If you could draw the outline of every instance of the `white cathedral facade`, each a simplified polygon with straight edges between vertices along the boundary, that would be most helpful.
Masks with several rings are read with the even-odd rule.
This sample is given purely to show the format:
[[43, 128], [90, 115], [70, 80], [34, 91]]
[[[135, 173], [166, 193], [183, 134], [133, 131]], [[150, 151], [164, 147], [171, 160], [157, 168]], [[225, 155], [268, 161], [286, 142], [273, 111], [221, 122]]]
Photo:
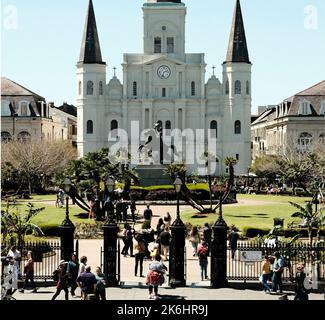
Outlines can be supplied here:
[[[148, 0], [143, 6], [144, 23], [143, 46], [143, 53], [135, 54], [124, 54], [123, 67], [123, 83], [115, 76], [107, 82], [106, 75], [106, 64], [102, 59], [97, 28], [92, 0], [90, 0], [79, 62], [77, 68], [78, 149], [80, 157], [113, 144], [107, 140], [110, 131], [119, 128], [131, 133], [132, 122], [138, 122], [140, 131], [154, 127], [155, 123], [159, 122], [167, 132], [177, 129], [183, 130], [188, 129], [196, 130], [204, 129], [204, 141], [199, 144], [205, 151], [210, 137], [215, 145], [215, 155], [218, 159], [214, 175], [224, 175], [227, 169], [222, 161], [227, 157], [231, 156], [239, 160], [235, 170], [237, 174], [246, 173], [251, 161], [250, 123], [251, 119], [251, 63], [249, 59], [244, 26], [240, 4], [240, 0], [236, 0], [235, 9], [226, 59], [223, 65], [223, 77], [220, 81], [213, 75], [206, 83], [206, 66], [204, 53], [194, 54], [185, 52], [185, 24], [187, 10], [186, 5], [179, 0]], [[196, 172], [201, 165], [198, 161], [188, 166], [189, 172]]]

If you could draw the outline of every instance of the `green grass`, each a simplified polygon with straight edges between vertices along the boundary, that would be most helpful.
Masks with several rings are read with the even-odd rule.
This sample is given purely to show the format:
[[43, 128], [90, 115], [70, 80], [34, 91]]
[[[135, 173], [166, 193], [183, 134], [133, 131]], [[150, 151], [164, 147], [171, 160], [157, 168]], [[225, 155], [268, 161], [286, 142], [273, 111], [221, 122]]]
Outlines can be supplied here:
[[[252, 195], [238, 195], [238, 200], [243, 199], [272, 202], [270, 204], [252, 205], [243, 206], [239, 205], [223, 206], [223, 215], [225, 220], [228, 225], [236, 225], [240, 230], [244, 227], [272, 228], [274, 223], [273, 218], [285, 218], [285, 226], [292, 221], [297, 221], [297, 219], [290, 216], [297, 210], [289, 204], [289, 201], [295, 202], [303, 205], [305, 202], [310, 200], [310, 198], [305, 198], [285, 196], [272, 196], [264, 195], [260, 196]], [[190, 223], [193, 225], [203, 226], [207, 222], [211, 224], [217, 220], [218, 214], [214, 215], [205, 216], [198, 218], [193, 217], [198, 215], [196, 210], [187, 210], [182, 212], [182, 219], [184, 223]]]

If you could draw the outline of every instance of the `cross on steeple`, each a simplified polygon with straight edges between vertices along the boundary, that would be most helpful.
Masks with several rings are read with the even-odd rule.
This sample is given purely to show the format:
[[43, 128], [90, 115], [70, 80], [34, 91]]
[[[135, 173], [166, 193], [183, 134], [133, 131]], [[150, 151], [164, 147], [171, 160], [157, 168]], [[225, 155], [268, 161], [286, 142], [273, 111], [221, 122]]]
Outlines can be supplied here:
[[215, 76], [215, 71], [216, 67], [214, 66], [212, 67], [213, 71], [213, 76]]
[[117, 68], [115, 67], [113, 68], [114, 72], [114, 77], [116, 77], [116, 72]]

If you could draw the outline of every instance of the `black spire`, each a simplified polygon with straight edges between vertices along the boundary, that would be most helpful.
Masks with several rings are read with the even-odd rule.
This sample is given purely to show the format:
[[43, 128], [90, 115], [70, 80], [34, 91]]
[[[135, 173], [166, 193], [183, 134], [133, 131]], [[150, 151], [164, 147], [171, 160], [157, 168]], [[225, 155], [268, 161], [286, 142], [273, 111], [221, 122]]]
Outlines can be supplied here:
[[236, 5], [232, 25], [229, 42], [227, 56], [225, 62], [233, 62], [250, 63], [246, 39], [245, 32], [244, 24], [241, 9], [240, 0], [236, 0]]
[[83, 38], [80, 55], [80, 63], [91, 64], [106, 64], [102, 60], [102, 58], [99, 40], [97, 28], [95, 15], [92, 0], [90, 0], [89, 3], [88, 11], [85, 25]]

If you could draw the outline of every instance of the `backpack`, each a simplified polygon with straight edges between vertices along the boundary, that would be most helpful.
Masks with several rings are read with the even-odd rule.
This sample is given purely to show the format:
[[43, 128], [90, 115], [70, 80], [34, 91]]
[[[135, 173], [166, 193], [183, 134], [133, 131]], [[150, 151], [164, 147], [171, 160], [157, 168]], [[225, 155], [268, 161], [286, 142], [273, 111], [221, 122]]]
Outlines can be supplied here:
[[59, 279], [59, 271], [57, 268], [52, 274], [52, 279], [57, 282]]

